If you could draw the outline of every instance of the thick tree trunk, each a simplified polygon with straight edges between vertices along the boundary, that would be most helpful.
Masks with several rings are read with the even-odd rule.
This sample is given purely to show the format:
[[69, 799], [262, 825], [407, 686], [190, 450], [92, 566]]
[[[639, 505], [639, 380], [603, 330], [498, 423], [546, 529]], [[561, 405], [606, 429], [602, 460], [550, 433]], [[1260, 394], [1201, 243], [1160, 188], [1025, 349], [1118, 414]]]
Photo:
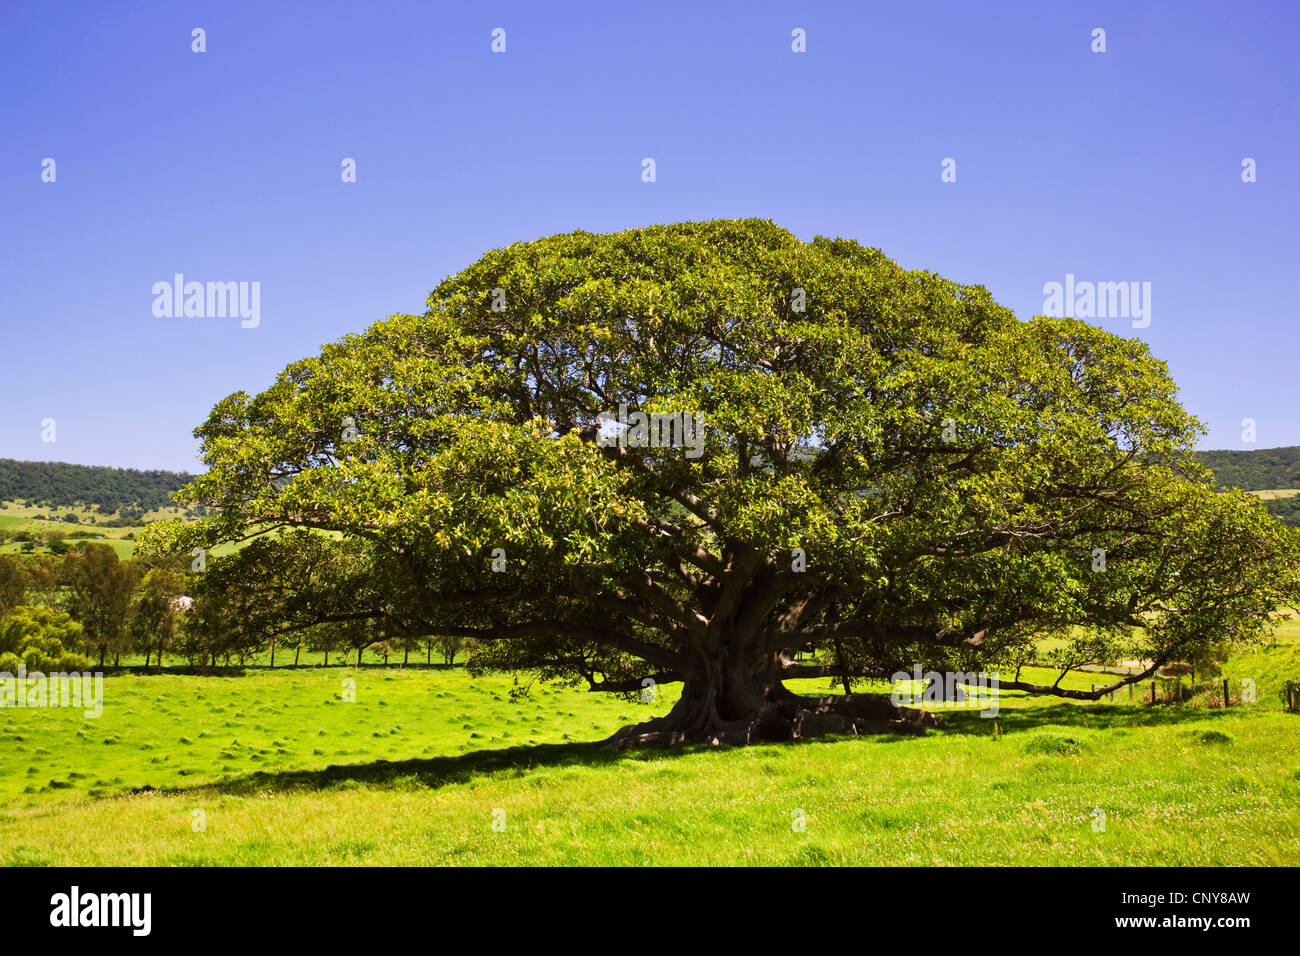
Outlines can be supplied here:
[[779, 660], [773, 655], [739, 664], [729, 663], [727, 655], [703, 661], [685, 677], [681, 697], [668, 714], [644, 723], [623, 728], [605, 742], [618, 750], [636, 746], [705, 743], [716, 745], [740, 745], [805, 738], [827, 734], [901, 733], [918, 734], [944, 724], [941, 719], [922, 710], [895, 706], [887, 695], [854, 694], [809, 698], [797, 695], [785, 688], [779, 677]]

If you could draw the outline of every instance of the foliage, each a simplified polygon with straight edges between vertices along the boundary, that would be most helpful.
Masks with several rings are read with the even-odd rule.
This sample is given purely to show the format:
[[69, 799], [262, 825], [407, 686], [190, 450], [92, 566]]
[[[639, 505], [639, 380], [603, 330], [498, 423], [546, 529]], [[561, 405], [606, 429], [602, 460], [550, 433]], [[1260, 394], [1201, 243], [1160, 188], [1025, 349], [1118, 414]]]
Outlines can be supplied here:
[[[623, 692], [648, 675], [685, 682], [680, 706], [660, 728], [671, 741], [734, 732], [746, 741], [778, 717], [797, 728], [782, 681], [815, 674], [850, 682], [912, 668], [975, 671], [1022, 660], [1036, 635], [1086, 629], [1067, 668], [1133, 655], [1159, 663], [1205, 656], [1206, 649], [1259, 638], [1273, 609], [1300, 591], [1298, 539], [1242, 491], [1219, 492], [1191, 451], [1200, 426], [1177, 403], [1175, 385], [1143, 344], [1064, 317], [1020, 322], [983, 289], [900, 268], [876, 250], [824, 236], [805, 243], [767, 221], [682, 223], [607, 235], [576, 233], [496, 249], [432, 291], [425, 315], [396, 315], [288, 367], [264, 393], [223, 398], [197, 432], [209, 470], [181, 491], [180, 500], [220, 510], [198, 523], [173, 522], [147, 532], [145, 550], [179, 552], [260, 535], [262, 546], [210, 563], [206, 585], [253, 612], [257, 628], [370, 627], [478, 638], [477, 667], [525, 670]], [[604, 417], [622, 406], [655, 414], [687, 412], [704, 425], [702, 451], [606, 443]], [[811, 643], [822, 653], [819, 666], [792, 664], [793, 650]]]
[[131, 607], [128, 625], [135, 647], [145, 651], [146, 663], [151, 652], [157, 651], [160, 662], [162, 652], [176, 645], [183, 612], [179, 600], [184, 594], [186, 583], [184, 575], [173, 568], [158, 567], [149, 570], [144, 576]]
[[99, 651], [101, 664], [106, 653], [117, 653], [130, 648], [130, 636], [126, 628], [131, 602], [142, 573], [141, 566], [131, 561], [122, 561], [110, 546], [87, 542], [80, 551], [70, 553], [64, 560], [63, 571], [64, 581], [68, 589], [67, 609], [84, 626], [86, 643]]
[[14, 608], [23, 603], [27, 585], [27, 578], [24, 561], [13, 555], [0, 555], [0, 617], [5, 616]]
[[82, 627], [68, 615], [47, 607], [18, 606], [0, 620], [0, 672], [15, 673], [19, 662], [24, 663], [27, 671], [58, 672], [84, 671], [88, 665], [84, 657], [66, 649], [80, 644]]

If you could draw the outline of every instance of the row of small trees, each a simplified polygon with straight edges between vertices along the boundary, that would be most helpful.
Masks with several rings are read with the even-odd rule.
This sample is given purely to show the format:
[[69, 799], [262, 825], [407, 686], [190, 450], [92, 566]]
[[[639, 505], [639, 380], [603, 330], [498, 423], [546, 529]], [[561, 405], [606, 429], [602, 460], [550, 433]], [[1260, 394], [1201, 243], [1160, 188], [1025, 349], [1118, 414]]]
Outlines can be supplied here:
[[187, 581], [178, 560], [121, 560], [111, 546], [87, 543], [62, 555], [0, 556], [0, 619], [8, 618], [19, 607], [45, 607], [63, 612], [81, 626], [79, 638], [86, 655], [97, 659], [101, 667], [111, 658], [116, 665], [123, 653], [141, 652], [147, 662], [176, 645]]
[[145, 666], [160, 666], [164, 652], [185, 657], [192, 665], [244, 663], [251, 655], [268, 655], [272, 666], [288, 652], [296, 666], [304, 651], [323, 655], [323, 663], [353, 661], [359, 664], [367, 648], [387, 661], [397, 655], [407, 664], [414, 652], [431, 662], [435, 653], [448, 665], [472, 642], [465, 638], [397, 632], [365, 621], [326, 622], [309, 627], [284, 630], [256, 606], [248, 606], [221, 588], [206, 586], [203, 575], [192, 574], [182, 558], [121, 559], [108, 545], [87, 543], [62, 555], [0, 555], [0, 622], [21, 620], [26, 631], [37, 608], [65, 613], [79, 628], [74, 635], [65, 629], [58, 634], [69, 653], [80, 650], [101, 666], [120, 664], [122, 655], [143, 654]]

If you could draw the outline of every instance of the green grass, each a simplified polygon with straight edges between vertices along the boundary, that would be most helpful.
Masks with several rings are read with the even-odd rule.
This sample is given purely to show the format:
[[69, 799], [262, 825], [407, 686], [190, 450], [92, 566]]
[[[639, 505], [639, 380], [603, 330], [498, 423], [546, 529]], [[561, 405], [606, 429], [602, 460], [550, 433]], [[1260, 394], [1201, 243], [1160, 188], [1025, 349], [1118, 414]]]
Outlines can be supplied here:
[[[88, 513], [80, 507], [45, 508], [34, 506], [21, 506], [14, 502], [2, 502], [0, 506], [0, 528], [11, 532], [26, 531], [37, 535], [46, 530], [58, 530], [68, 535], [81, 531], [93, 536], [86, 540], [111, 546], [120, 558], [132, 557], [135, 549], [135, 541], [125, 537], [132, 532], [137, 539], [144, 528], [144, 523], [126, 527], [108, 527], [100, 523], [92, 524], [84, 519], [93, 514], [98, 522], [114, 516], [93, 507]], [[10, 540], [0, 543], [0, 553], [22, 553], [22, 542]], [[161, 512], [150, 512], [145, 516], [151, 520], [172, 515]], [[80, 519], [75, 523], [62, 521], [62, 517], [70, 513]], [[64, 542], [71, 547], [83, 540], [65, 537]], [[49, 553], [46, 546], [37, 544], [36, 553]], [[46, 515], [46, 520], [37, 519], [36, 515]]]
[[[98, 521], [118, 517], [118, 512], [105, 511], [97, 505], [91, 505], [88, 509], [82, 505], [60, 505], [52, 507], [37, 505], [21, 505], [15, 501], [0, 501], [0, 527], [9, 526], [5, 522], [20, 522], [34, 519], [38, 515], [44, 515], [48, 518], [61, 519], [63, 515], [71, 513], [80, 518], [93, 514]], [[178, 506], [145, 511], [141, 521], [142, 525], [149, 522], [185, 516], [186, 510]], [[104, 531], [103, 526], [87, 525], [93, 529], [97, 527]], [[78, 526], [67, 522], [69, 528]], [[39, 526], [45, 523], [37, 520]], [[108, 529], [116, 531], [129, 529]]]
[[[509, 677], [470, 678], [462, 669], [341, 668], [250, 669], [241, 677], [119, 674], [106, 677], [104, 716], [92, 720], [70, 710], [0, 710], [0, 862], [7, 864], [618, 864], [934, 864], [1237, 865], [1292, 864], [1300, 858], [1300, 716], [1281, 712], [1277, 691], [1286, 677], [1300, 677], [1300, 623], [1287, 622], [1275, 646], [1235, 658], [1225, 671], [1233, 682], [1250, 675], [1258, 684], [1259, 702], [1225, 711], [1204, 695], [1188, 706], [1041, 701], [1006, 693], [997, 721], [952, 709], [948, 729], [919, 737], [838, 738], [725, 750], [706, 747], [618, 754], [591, 745], [619, 727], [668, 709], [673, 687], [652, 705], [541, 684], [522, 702], [511, 701]], [[801, 681], [796, 690], [824, 694], [823, 681]], [[355, 680], [356, 702], [341, 700], [345, 679]], [[1092, 829], [1098, 809], [1105, 812], [1105, 832]]]
[[[18, 504], [14, 501], [0, 502], [0, 529], [12, 532], [26, 531], [36, 535], [48, 530], [59, 530], [66, 536], [81, 532], [88, 536], [84, 538], [65, 537], [63, 542], [71, 548], [83, 540], [110, 545], [121, 559], [134, 556], [138, 540], [150, 522], [187, 516], [183, 508], [175, 507], [147, 511], [139, 523], [120, 527], [111, 527], [102, 523], [117, 516], [117, 512], [105, 512], [93, 505], [88, 512], [80, 506], [61, 506], [53, 508]], [[9, 540], [0, 543], [0, 553], [19, 554], [23, 553], [23, 542]], [[239, 545], [223, 544], [211, 549], [210, 553], [219, 556], [231, 553], [238, 549]], [[35, 552], [39, 554], [50, 553], [46, 545], [38, 543]], [[75, 523], [62, 520], [66, 514], [72, 514], [78, 519]], [[96, 524], [85, 520], [92, 515], [96, 517]], [[45, 515], [44, 521], [36, 516]]]

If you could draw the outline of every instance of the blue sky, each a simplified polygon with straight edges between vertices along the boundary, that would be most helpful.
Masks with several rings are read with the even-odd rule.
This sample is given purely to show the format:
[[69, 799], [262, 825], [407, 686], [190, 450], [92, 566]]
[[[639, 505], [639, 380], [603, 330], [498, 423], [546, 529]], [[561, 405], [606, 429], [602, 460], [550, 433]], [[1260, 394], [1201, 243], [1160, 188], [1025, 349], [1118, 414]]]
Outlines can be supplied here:
[[[394, 312], [420, 311], [431, 288], [493, 247], [576, 229], [604, 231], [689, 219], [768, 217], [806, 239], [818, 234], [852, 237], [909, 266], [984, 286], [1022, 318], [1044, 312], [1044, 283], [1065, 280], [1151, 282], [1151, 325], [1101, 317], [1102, 328], [1143, 338], [1169, 366], [1187, 408], [1208, 423], [1207, 449], [1300, 444], [1295, 341], [1300, 263], [1299, 3], [1032, 3], [273, 4], [224, 3], [7, 3], [0, 53], [0, 264], [6, 293], [0, 301], [0, 457], [200, 471], [192, 431], [224, 394], [264, 389], [284, 365]], [[260, 282], [260, 324], [242, 329], [237, 318], [156, 318], [152, 285], [181, 272], [190, 280]], [[356, 158], [357, 182], [341, 182], [342, 158]], [[1257, 182], [1241, 182], [1242, 158], [1256, 159]], [[957, 182], [941, 182], [941, 160], [955, 158]], [[641, 182], [642, 158], [656, 159], [656, 182]], [[807, 53], [792, 52], [792, 29], [806, 30]], [[206, 30], [206, 53], [191, 52], [193, 28]], [[506, 29], [506, 53], [490, 51], [495, 27]], [[1242, 442], [1242, 418], [1256, 420], [1256, 443]], [[1095, 27], [1106, 29], [1106, 53], [1091, 51]], [[56, 182], [41, 181], [44, 158], [55, 159]], [[55, 419], [55, 442], [41, 441], [45, 418]]]

